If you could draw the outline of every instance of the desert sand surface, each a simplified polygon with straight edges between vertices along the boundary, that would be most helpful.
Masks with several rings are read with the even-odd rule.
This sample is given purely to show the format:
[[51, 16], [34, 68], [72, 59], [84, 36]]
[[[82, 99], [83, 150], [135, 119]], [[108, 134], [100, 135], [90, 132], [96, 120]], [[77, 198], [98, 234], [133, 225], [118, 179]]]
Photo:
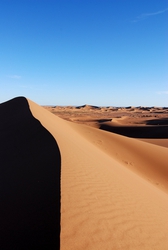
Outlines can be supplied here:
[[135, 107], [120, 108], [106, 107], [98, 107], [87, 105], [76, 107], [41, 107], [29, 99], [18, 97], [0, 105], [0, 133], [1, 149], [0, 153], [2, 186], [1, 191], [3, 208], [1, 214], [1, 231], [3, 235], [1, 242], [2, 249], [32, 249], [44, 246], [48, 249], [79, 250], [83, 249], [96, 250], [127, 249], [164, 250], [168, 249], [168, 154], [167, 142], [168, 138], [168, 108], [152, 108]]
[[138, 138], [150, 143], [166, 147], [168, 147], [168, 107], [130, 107], [101, 107], [90, 105], [77, 106], [79, 107], [71, 106], [44, 106], [44, 108], [56, 115], [66, 120], [98, 128], [107, 131], [112, 132], [126, 136], [134, 138]]

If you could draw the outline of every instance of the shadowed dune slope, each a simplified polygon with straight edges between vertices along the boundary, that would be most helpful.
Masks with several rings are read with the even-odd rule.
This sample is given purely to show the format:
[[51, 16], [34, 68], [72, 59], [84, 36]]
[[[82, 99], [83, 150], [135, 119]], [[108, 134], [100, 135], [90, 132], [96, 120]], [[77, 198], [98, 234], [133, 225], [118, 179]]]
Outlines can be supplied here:
[[20, 97], [11, 100], [0, 105], [0, 181], [1, 185], [0, 194], [1, 205], [0, 214], [0, 248], [4, 250], [9, 249], [59, 249], [60, 243], [60, 169], [61, 161], [59, 149], [55, 139], [32, 115], [26, 98]]
[[[103, 123], [99, 125], [99, 127], [100, 129], [118, 134], [134, 138], [144, 138], [153, 139], [151, 138], [163, 139], [168, 138], [168, 126], [164, 125], [158, 125], [152, 126], [148, 125], [142, 126], [116, 126], [109, 123]], [[157, 123], [157, 119], [155, 122], [156, 123]], [[154, 122], [152, 123], [154, 124]], [[151, 124], [150, 122], [149, 124]]]
[[[145, 178], [149, 175], [154, 182], [161, 164], [161, 172], [166, 170], [166, 166], [168, 149], [122, 136], [91, 128], [63, 120], [29, 100], [29, 105], [32, 113], [52, 135], [56, 138], [61, 154], [61, 250], [77, 250], [81, 249], [98, 250], [124, 249], [139, 250], [168, 250], [168, 240], [167, 236], [168, 228], [168, 195], [156, 186]], [[159, 184], [166, 186], [166, 178], [162, 172], [159, 176]]]

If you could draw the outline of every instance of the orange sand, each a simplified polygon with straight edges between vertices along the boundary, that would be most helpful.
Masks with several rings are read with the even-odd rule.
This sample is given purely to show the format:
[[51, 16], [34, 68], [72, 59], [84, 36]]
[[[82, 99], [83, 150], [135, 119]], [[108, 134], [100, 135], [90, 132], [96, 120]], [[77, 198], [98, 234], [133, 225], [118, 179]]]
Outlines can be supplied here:
[[[103, 121], [108, 124], [111, 122], [110, 126], [133, 126], [129, 117], [122, 119], [122, 114], [118, 120], [110, 121], [110, 117], [104, 116], [105, 111], [97, 107], [88, 106], [78, 107], [81, 113], [90, 110], [96, 109], [94, 117], [85, 112], [81, 117], [78, 113], [61, 118], [50, 112], [52, 108], [45, 109], [32, 101], [28, 100], [30, 110], [32, 114], [51, 135], [55, 138], [59, 148], [61, 157], [61, 218], [60, 249], [63, 250], [109, 250], [113, 249], [130, 250], [168, 250], [168, 236], [167, 238], [168, 227], [168, 147], [157, 145], [163, 143], [164, 138], [155, 138], [155, 143], [149, 143], [154, 138], [133, 138], [98, 129]], [[131, 107], [132, 112], [136, 112], [145, 111]], [[70, 107], [68, 111], [78, 112], [74, 107]], [[141, 126], [145, 125], [140, 117]], [[59, 111], [60, 109], [63, 115], [62, 107], [58, 107]], [[101, 112], [101, 118], [106, 120], [100, 120], [100, 114], [97, 113]], [[123, 124], [124, 119], [128, 122]], [[68, 109], [64, 109], [65, 114]]]
[[76, 249], [110, 249], [144, 249], [142, 250], [164, 249], [168, 249], [168, 240], [167, 236], [168, 228], [168, 191], [168, 149], [164, 147], [154, 145], [134, 139], [100, 130], [87, 126], [66, 121], [61, 119], [29, 101], [30, 107], [34, 116], [41, 121], [42, 125], [47, 128], [50, 132], [57, 140], [61, 153], [62, 164], [61, 165], [61, 249], [65, 250]]

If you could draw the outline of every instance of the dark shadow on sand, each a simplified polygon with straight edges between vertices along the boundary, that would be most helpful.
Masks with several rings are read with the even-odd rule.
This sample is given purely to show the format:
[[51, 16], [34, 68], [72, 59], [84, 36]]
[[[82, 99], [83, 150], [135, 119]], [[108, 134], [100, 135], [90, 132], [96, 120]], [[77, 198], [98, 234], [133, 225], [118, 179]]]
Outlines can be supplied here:
[[162, 119], [152, 119], [147, 121], [146, 124], [149, 125], [168, 125], [168, 118], [164, 118]]
[[113, 126], [106, 124], [100, 124], [100, 129], [118, 134], [129, 137], [136, 138], [142, 138], [159, 139], [163, 139], [168, 138], [168, 126], [163, 125], [155, 126]]
[[57, 143], [52, 135], [43, 127], [39, 121], [32, 116], [27, 100], [23, 97], [18, 97], [0, 105], [0, 249], [5, 250], [44, 249], [60, 249], [60, 181], [61, 161], [60, 152]]

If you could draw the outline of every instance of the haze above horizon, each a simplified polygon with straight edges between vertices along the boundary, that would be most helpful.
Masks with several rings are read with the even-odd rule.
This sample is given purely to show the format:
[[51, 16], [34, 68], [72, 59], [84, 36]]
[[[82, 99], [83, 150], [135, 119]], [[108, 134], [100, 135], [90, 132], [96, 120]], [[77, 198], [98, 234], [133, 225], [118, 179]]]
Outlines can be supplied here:
[[24, 96], [42, 105], [68, 105], [79, 106], [85, 104], [100, 106], [168, 106], [168, 31], [167, 27], [168, 19], [168, 2], [164, 0], [130, 0], [126, 1], [122, 0], [117, 1], [111, 0], [60, 0], [54, 1], [48, 0], [2, 0], [0, 11], [0, 29], [1, 33], [0, 46], [0, 103], [8, 100], [17, 96]]

